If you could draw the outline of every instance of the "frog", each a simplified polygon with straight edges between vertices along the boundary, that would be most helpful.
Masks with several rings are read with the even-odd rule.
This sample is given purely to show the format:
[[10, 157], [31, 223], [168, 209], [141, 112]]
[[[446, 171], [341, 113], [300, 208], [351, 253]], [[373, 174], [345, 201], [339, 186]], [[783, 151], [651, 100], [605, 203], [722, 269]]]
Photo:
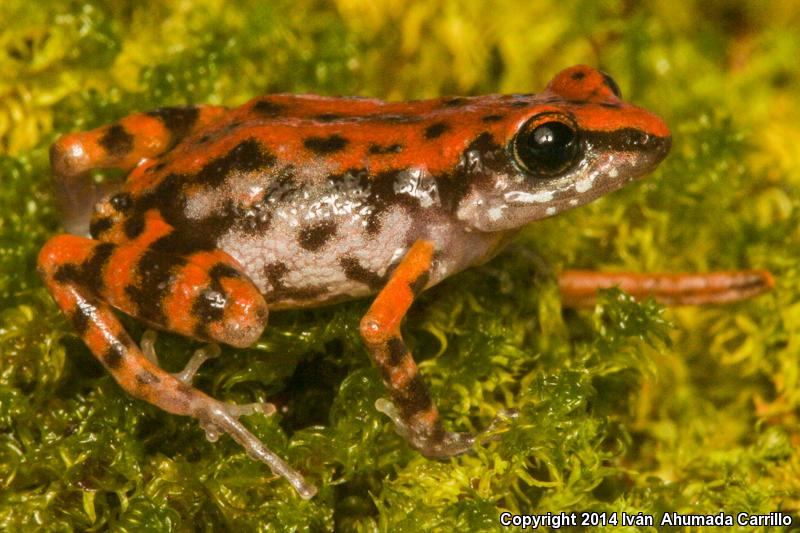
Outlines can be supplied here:
[[[450, 276], [491, 259], [527, 224], [581, 206], [650, 174], [671, 148], [671, 132], [661, 117], [623, 100], [619, 86], [607, 73], [581, 64], [559, 72], [541, 93], [449, 97], [405, 102], [388, 102], [370, 98], [280, 94], [257, 97], [237, 108], [209, 105], [171, 107], [130, 115], [108, 125], [60, 137], [49, 151], [57, 200], [67, 232], [45, 242], [36, 266], [50, 293], [84, 343], [127, 393], [171, 413], [196, 418], [212, 441], [226, 433], [293, 486], [302, 498], [312, 498], [317, 488], [259, 440], [239, 419], [246, 414], [276, 412], [270, 403], [236, 405], [215, 399], [193, 386], [194, 375], [203, 362], [220, 354], [219, 344], [246, 349], [261, 337], [271, 311], [313, 307], [375, 295], [360, 324], [360, 334], [389, 394], [375, 405], [393, 421], [397, 433], [426, 457], [447, 458], [472, 450], [481, 434], [445, 430], [435, 403], [401, 334], [400, 323], [419, 294]], [[576, 271], [562, 275], [561, 288], [566, 303], [587, 304], [598, 287], [622, 284], [629, 291], [701, 302], [743, 298], [771, 288], [771, 278], [764, 272], [736, 272], [689, 277], [601, 276]], [[136, 344], [114, 311], [134, 317], [151, 329], [173, 332], [204, 343], [181, 372], [171, 373], [160, 368], [150, 330]], [[127, 175], [121, 183], [95, 183], [91, 170], [115, 168]]]

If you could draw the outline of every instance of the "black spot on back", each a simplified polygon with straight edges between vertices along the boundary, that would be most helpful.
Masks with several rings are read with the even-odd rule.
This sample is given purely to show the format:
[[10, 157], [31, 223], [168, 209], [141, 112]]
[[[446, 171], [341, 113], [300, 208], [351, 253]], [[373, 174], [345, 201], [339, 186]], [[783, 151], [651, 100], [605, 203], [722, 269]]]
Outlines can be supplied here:
[[269, 100], [260, 100], [253, 105], [253, 110], [257, 113], [261, 115], [266, 117], [273, 118], [281, 115], [284, 110], [284, 106], [280, 104], [273, 102]]
[[467, 99], [462, 97], [455, 97], [445, 100], [443, 103], [444, 106], [449, 107], [458, 107], [463, 105], [467, 103]]
[[370, 154], [389, 154], [400, 153], [402, 150], [402, 145], [398, 143], [394, 143], [389, 145], [379, 145], [374, 143], [369, 145], [369, 150], [368, 150]]
[[577, 71], [572, 73], [570, 77], [574, 80], [576, 81], [580, 81], [584, 79], [586, 75], [587, 74], [583, 71]]
[[332, 122], [343, 119], [342, 115], [335, 113], [323, 113], [313, 117], [314, 119], [323, 122]]
[[614, 108], [614, 109], [623, 107], [619, 103], [607, 102], [601, 102], [599, 105], [606, 108]]
[[482, 117], [482, 121], [487, 123], [496, 122], [503, 120], [505, 116], [501, 114], [490, 114]]
[[337, 228], [336, 222], [329, 220], [324, 220], [308, 226], [300, 230], [298, 237], [298, 242], [302, 248], [312, 252], [321, 248], [335, 235]]
[[160, 108], [146, 114], [159, 119], [169, 131], [171, 136], [170, 144], [170, 148], [189, 134], [199, 118], [199, 109], [193, 107], [182, 107]]
[[443, 122], [437, 122], [425, 128], [424, 134], [425, 138], [430, 139], [438, 138], [440, 136], [450, 128], [448, 124]]
[[309, 150], [322, 155], [338, 152], [345, 148], [349, 142], [349, 140], [337, 134], [333, 134], [327, 137], [310, 137], [304, 140], [304, 146]]
[[340, 258], [339, 262], [344, 271], [346, 277], [351, 280], [365, 284], [372, 290], [377, 290], [383, 287], [385, 281], [383, 277], [363, 267], [356, 258], [348, 255]]
[[394, 114], [386, 114], [382, 115], [376, 115], [375, 118], [377, 121], [384, 122], [399, 124], [408, 123], [415, 123], [421, 121], [423, 117], [416, 115]]
[[237, 172], [251, 172], [273, 166], [277, 158], [255, 139], [251, 138], [241, 142], [226, 154], [213, 160], [204, 166], [194, 177], [194, 181], [212, 186], [218, 186], [231, 174]]
[[112, 157], [123, 157], [129, 153], [133, 148], [134, 138], [121, 124], [114, 124], [108, 128], [98, 142]]

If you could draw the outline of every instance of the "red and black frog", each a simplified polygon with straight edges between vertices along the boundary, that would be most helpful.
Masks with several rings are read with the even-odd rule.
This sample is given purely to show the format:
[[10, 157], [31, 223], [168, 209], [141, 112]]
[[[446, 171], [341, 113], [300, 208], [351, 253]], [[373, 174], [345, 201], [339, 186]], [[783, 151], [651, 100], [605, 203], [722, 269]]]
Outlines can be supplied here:
[[[559, 72], [542, 93], [461, 97], [392, 103], [372, 99], [280, 94], [256, 98], [235, 109], [213, 106], [167, 108], [126, 117], [111, 125], [61, 137], [50, 150], [57, 195], [69, 233], [50, 238], [39, 255], [38, 267], [53, 297], [89, 348], [128, 393], [170, 412], [196, 418], [212, 438], [225, 432], [292, 484], [303, 498], [312, 497], [316, 489], [244, 427], [238, 417], [257, 411], [272, 413], [270, 404], [235, 406], [212, 398], [192, 386], [193, 375], [202, 362], [218, 352], [217, 342], [245, 348], [260, 338], [270, 310], [310, 307], [377, 294], [361, 323], [360, 332], [390, 396], [375, 405], [392, 418], [398, 433], [427, 457], [446, 457], [469, 451], [477, 436], [443, 430], [435, 404], [400, 333], [400, 323], [417, 294], [463, 269], [489, 260], [524, 225], [589, 202], [651, 172], [670, 150], [671, 134], [660, 117], [623, 101], [618, 86], [608, 75], [583, 65]], [[587, 303], [598, 287], [619, 284], [632, 293], [655, 294], [672, 301], [722, 301], [756, 294], [771, 286], [771, 278], [764, 272], [738, 272], [701, 276], [600, 276], [584, 271], [563, 274], [561, 284], [565, 302]], [[153, 328], [175, 332], [210, 344], [196, 352], [183, 372], [173, 374], [160, 369], [149, 334], [137, 345], [123, 328], [113, 309], [132, 315]], [[129, 173], [123, 184], [98, 186], [86, 174], [94, 168], [117, 168]]]

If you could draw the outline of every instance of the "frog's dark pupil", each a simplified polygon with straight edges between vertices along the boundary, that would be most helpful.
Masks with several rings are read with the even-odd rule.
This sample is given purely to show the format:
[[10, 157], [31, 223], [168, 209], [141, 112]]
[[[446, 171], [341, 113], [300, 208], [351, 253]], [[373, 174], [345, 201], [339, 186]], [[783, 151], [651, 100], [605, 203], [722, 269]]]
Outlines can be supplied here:
[[574, 159], [577, 147], [576, 134], [573, 128], [566, 124], [558, 121], [550, 121], [537, 126], [532, 130], [519, 136], [516, 143], [516, 150], [517, 156], [526, 169], [535, 174], [554, 174], [563, 171]]

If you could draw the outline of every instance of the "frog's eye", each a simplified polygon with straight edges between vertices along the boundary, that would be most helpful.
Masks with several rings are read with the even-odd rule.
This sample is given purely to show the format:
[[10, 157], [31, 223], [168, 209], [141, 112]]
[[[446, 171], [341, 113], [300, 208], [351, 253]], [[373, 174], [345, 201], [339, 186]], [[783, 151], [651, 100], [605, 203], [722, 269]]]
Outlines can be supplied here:
[[531, 118], [521, 129], [512, 142], [513, 152], [518, 163], [526, 170], [534, 175], [549, 176], [559, 174], [568, 168], [576, 161], [579, 145], [577, 130], [576, 126], [566, 117], [556, 114], [548, 113]]

